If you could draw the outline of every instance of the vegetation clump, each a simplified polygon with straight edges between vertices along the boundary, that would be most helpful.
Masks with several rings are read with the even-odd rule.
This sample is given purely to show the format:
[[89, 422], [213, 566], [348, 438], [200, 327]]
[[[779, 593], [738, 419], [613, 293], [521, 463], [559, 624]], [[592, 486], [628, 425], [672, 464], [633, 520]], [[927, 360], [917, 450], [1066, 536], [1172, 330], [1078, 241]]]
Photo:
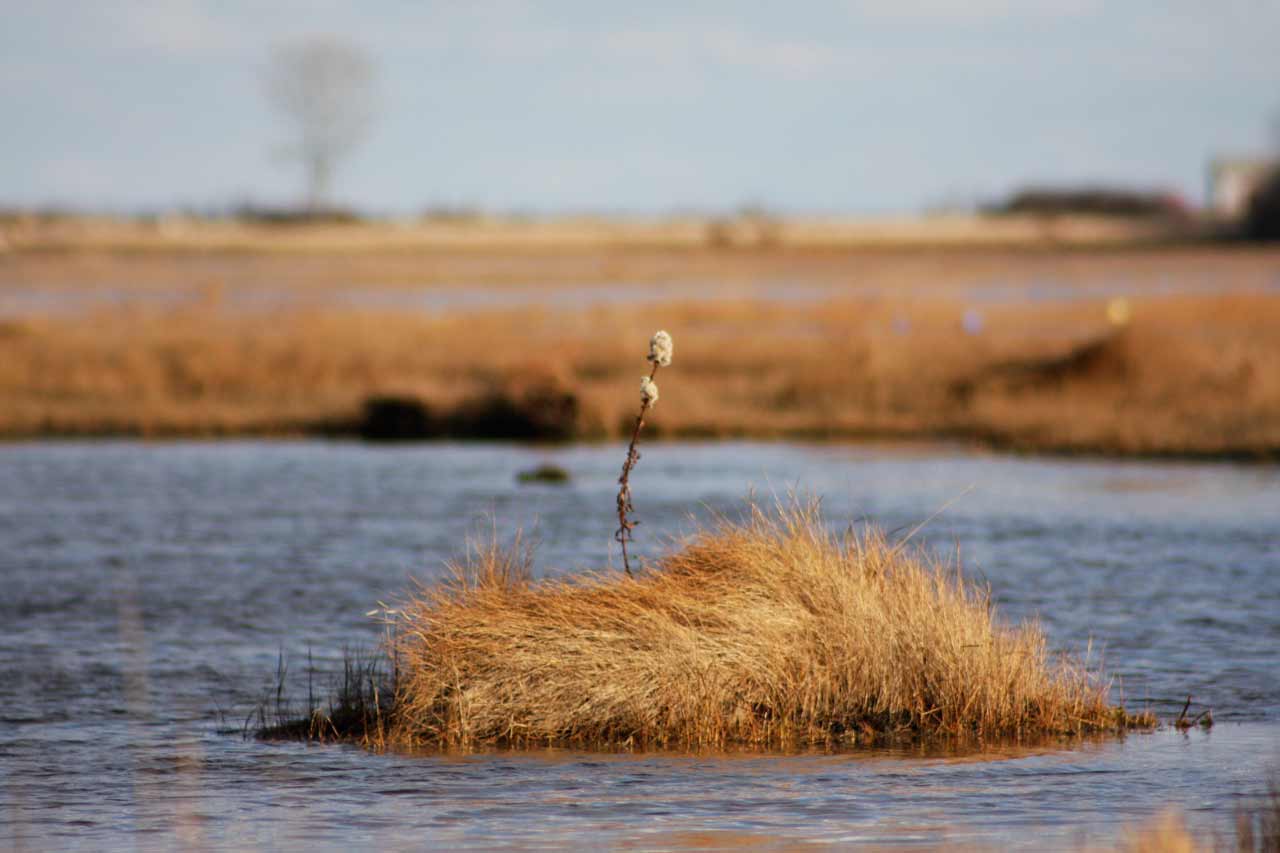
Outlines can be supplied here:
[[1051, 655], [1036, 625], [1006, 626], [997, 621], [987, 592], [966, 581], [957, 569], [891, 544], [878, 532], [831, 534], [813, 505], [796, 505], [773, 514], [755, 507], [742, 523], [723, 520], [634, 578], [613, 573], [533, 581], [528, 552], [484, 548], [440, 585], [424, 589], [402, 609], [394, 652], [400, 674], [389, 740], [406, 745], [440, 747], [571, 745], [699, 748], [737, 746], [768, 748], [813, 744], [849, 744], [892, 738], [1043, 736], [1153, 726], [1156, 720], [1108, 704], [1108, 685], [1081, 663]]
[[563, 484], [570, 482], [570, 474], [568, 470], [554, 463], [547, 462], [541, 464], [534, 468], [522, 471], [517, 474], [517, 481], [526, 484], [534, 483]]
[[[386, 748], [386, 738], [394, 712], [397, 678], [396, 671], [386, 672], [382, 656], [363, 651], [347, 650], [344, 655], [342, 676], [326, 708], [318, 701], [309, 678], [306, 707], [301, 712], [285, 695], [287, 671], [282, 655], [278, 664], [276, 685], [273, 695], [264, 698], [245, 722], [245, 732], [264, 740], [296, 740], [314, 742], [352, 742], [370, 748]], [[308, 675], [313, 671], [309, 660]]]

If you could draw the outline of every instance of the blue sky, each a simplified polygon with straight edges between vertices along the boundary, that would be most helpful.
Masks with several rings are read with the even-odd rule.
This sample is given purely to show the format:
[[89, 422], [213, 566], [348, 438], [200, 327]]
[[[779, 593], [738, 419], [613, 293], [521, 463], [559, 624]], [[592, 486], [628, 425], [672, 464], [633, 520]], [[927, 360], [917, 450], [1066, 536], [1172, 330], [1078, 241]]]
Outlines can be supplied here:
[[336, 197], [369, 212], [406, 213], [444, 204], [546, 213], [716, 211], [756, 202], [781, 211], [854, 214], [900, 212], [995, 197], [1026, 183], [1107, 182], [1175, 190], [1199, 203], [1210, 155], [1265, 151], [1280, 104], [1280, 3], [1269, 0], [850, 0], [820, 3], [666, 1], [635, 3], [473, 0], [446, 3], [207, 0], [0, 0], [0, 204], [55, 204], [114, 210], [296, 201], [302, 186], [299, 170], [271, 155], [288, 137], [262, 95], [261, 74], [274, 44], [313, 35], [340, 34], [371, 52], [379, 70], [378, 121], [366, 143], [339, 169]]

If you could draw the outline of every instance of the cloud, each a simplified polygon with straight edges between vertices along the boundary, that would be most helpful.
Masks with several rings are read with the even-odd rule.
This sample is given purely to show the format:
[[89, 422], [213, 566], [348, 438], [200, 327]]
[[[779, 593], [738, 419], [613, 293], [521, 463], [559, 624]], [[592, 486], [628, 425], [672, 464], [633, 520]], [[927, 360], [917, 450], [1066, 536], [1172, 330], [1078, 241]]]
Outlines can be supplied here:
[[232, 49], [237, 41], [236, 33], [198, 0], [134, 0], [111, 9], [107, 14], [109, 23], [125, 47], [168, 58], [187, 58], [217, 55]]
[[810, 40], [765, 38], [735, 31], [722, 31], [710, 34], [705, 44], [709, 55], [717, 61], [730, 65], [750, 68], [791, 78], [802, 79], [830, 72], [847, 64], [840, 52], [825, 44]]
[[847, 63], [845, 59], [834, 47], [812, 40], [771, 38], [735, 29], [712, 28], [708, 29], [664, 30], [621, 29], [604, 33], [595, 44], [601, 59], [617, 58], [664, 67], [684, 67], [691, 71], [716, 66], [747, 70], [794, 79], [803, 79], [830, 72]]
[[108, 157], [97, 156], [93, 152], [56, 154], [37, 163], [25, 182], [32, 188], [31, 197], [43, 203], [82, 203], [86, 200], [96, 203], [119, 197], [121, 191], [130, 181], [121, 181], [119, 163]]
[[878, 18], [918, 20], [923, 19], [935, 19], [945, 21], [968, 20], [979, 21], [997, 18], [1058, 18], [1089, 17], [1102, 9], [1101, 0], [1002, 0], [849, 0], [849, 7], [857, 14]]

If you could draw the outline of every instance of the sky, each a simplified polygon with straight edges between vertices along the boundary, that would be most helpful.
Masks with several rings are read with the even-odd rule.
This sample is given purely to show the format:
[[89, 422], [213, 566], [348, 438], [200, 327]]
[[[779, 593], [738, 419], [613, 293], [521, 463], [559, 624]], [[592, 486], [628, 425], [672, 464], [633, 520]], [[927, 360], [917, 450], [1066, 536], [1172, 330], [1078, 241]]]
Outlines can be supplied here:
[[264, 96], [263, 76], [273, 50], [294, 40], [336, 35], [367, 51], [377, 66], [376, 120], [365, 142], [339, 165], [334, 198], [370, 214], [410, 214], [437, 207], [474, 207], [499, 212], [653, 214], [726, 211], [750, 204], [789, 214], [852, 215], [909, 213], [994, 199], [1022, 186], [1100, 183], [1174, 191], [1202, 203], [1208, 160], [1218, 154], [1259, 154], [1275, 141], [1280, 105], [1280, 2], [1265, 0], [850, 0], [787, 2], [450, 0], [269, 0], [0, 0], [0, 206], [57, 206], [116, 212], [297, 202], [303, 196], [302, 170], [279, 154], [290, 130]]

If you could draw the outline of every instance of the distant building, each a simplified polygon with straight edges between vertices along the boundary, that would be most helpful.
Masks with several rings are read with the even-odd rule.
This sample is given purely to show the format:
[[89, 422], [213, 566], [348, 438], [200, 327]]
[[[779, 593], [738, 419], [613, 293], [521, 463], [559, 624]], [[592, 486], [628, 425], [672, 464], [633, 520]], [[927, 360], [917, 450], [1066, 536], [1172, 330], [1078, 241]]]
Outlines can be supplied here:
[[1280, 167], [1280, 160], [1264, 158], [1218, 158], [1210, 163], [1208, 178], [1208, 206], [1211, 212], [1222, 218], [1234, 220], [1242, 218], [1247, 210], [1250, 197], [1266, 178]]

